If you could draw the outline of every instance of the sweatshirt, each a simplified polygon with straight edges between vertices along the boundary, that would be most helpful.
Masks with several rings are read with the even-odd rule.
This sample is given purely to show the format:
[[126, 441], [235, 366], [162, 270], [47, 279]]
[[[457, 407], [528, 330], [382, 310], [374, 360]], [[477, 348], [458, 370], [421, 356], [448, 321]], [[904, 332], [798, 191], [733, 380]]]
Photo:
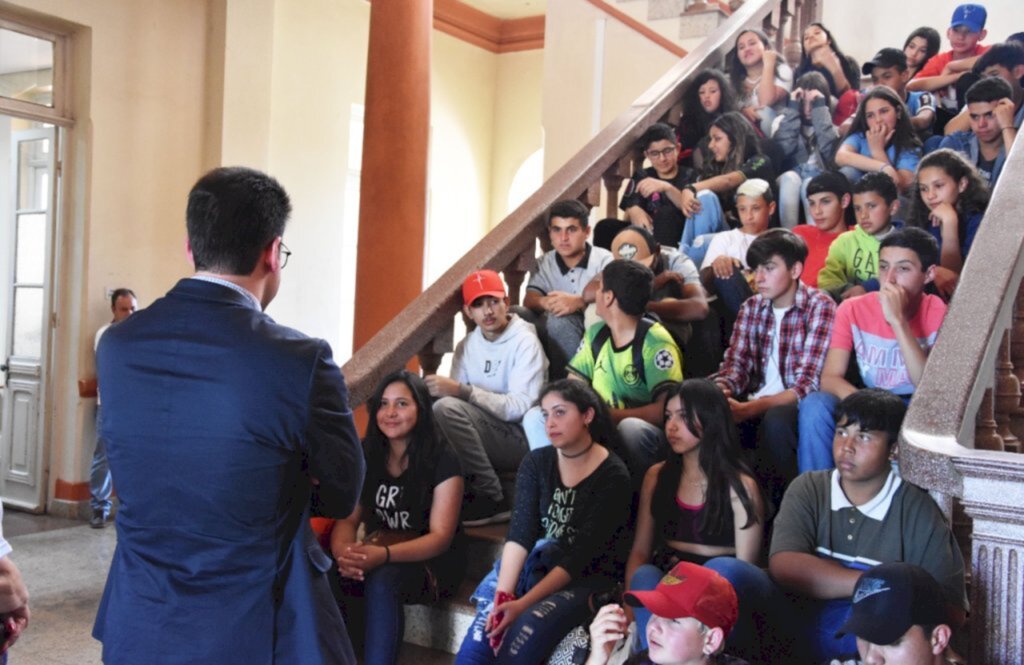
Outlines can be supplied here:
[[894, 219], [889, 231], [880, 237], [869, 235], [859, 225], [843, 233], [831, 243], [824, 266], [818, 274], [817, 287], [837, 297], [848, 288], [857, 285], [863, 285], [868, 292], [878, 290], [878, 255], [881, 238], [893, 230], [902, 226], [902, 222]]
[[546, 380], [548, 363], [534, 326], [513, 313], [507, 327], [495, 341], [487, 341], [479, 327], [473, 330], [456, 347], [452, 363], [451, 378], [470, 387], [469, 401], [500, 419], [509, 422], [519, 422], [539, 396], [540, 390]]

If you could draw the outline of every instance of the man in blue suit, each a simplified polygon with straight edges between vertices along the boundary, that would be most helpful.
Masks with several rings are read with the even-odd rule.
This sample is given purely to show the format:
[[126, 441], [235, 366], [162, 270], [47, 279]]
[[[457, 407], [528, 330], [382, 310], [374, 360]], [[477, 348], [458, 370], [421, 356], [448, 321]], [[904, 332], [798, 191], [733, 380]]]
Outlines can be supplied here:
[[212, 663], [355, 664], [355, 659], [325, 575], [334, 563], [313, 538], [308, 519], [311, 513], [340, 518], [353, 512], [366, 468], [347, 401], [346, 385], [328, 344], [277, 324], [262, 311], [276, 295], [289, 253], [281, 238], [291, 207], [287, 194], [272, 177], [246, 168], [217, 168], [201, 178], [190, 192], [186, 216], [190, 251], [197, 273], [179, 282], [167, 295], [103, 335], [96, 357], [104, 401], [102, 429], [120, 502], [116, 548], [92, 635], [102, 641], [105, 664]]

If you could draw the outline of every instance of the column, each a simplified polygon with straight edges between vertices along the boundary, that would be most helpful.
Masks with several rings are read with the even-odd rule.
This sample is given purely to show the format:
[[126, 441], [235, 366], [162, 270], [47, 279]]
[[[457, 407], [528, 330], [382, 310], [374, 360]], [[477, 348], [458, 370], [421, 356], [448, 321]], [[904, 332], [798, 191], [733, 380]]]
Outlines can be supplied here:
[[353, 344], [356, 351], [422, 291], [427, 193], [428, 146], [430, 119], [430, 73], [433, 0], [374, 0], [371, 4], [361, 181]]

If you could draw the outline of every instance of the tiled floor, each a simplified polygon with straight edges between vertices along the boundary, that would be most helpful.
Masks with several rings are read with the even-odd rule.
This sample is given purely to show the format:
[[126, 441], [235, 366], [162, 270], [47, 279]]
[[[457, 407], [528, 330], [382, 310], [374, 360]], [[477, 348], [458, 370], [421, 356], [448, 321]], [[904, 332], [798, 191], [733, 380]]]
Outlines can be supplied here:
[[[10, 662], [17, 665], [87, 665], [100, 662], [100, 644], [91, 638], [91, 628], [116, 541], [116, 529], [92, 530], [85, 522], [5, 511], [2, 530], [14, 549], [12, 556], [22, 573], [30, 592], [31, 621], [28, 629], [11, 651]], [[421, 665], [446, 665], [453, 662], [453, 656], [404, 644], [398, 663]]]

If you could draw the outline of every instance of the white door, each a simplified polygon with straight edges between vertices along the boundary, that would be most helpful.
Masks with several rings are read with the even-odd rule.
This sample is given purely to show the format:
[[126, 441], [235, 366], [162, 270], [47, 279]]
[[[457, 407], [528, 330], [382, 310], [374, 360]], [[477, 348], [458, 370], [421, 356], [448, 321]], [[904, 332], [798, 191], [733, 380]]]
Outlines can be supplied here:
[[4, 503], [34, 511], [43, 510], [47, 473], [42, 424], [45, 366], [49, 341], [49, 261], [56, 186], [55, 177], [56, 134], [53, 127], [14, 131], [9, 134], [11, 153], [7, 191], [0, 195], [0, 248], [8, 254], [0, 263], [6, 267], [0, 281], [4, 294], [5, 311], [2, 353], [2, 386], [0, 393], [0, 494]]

